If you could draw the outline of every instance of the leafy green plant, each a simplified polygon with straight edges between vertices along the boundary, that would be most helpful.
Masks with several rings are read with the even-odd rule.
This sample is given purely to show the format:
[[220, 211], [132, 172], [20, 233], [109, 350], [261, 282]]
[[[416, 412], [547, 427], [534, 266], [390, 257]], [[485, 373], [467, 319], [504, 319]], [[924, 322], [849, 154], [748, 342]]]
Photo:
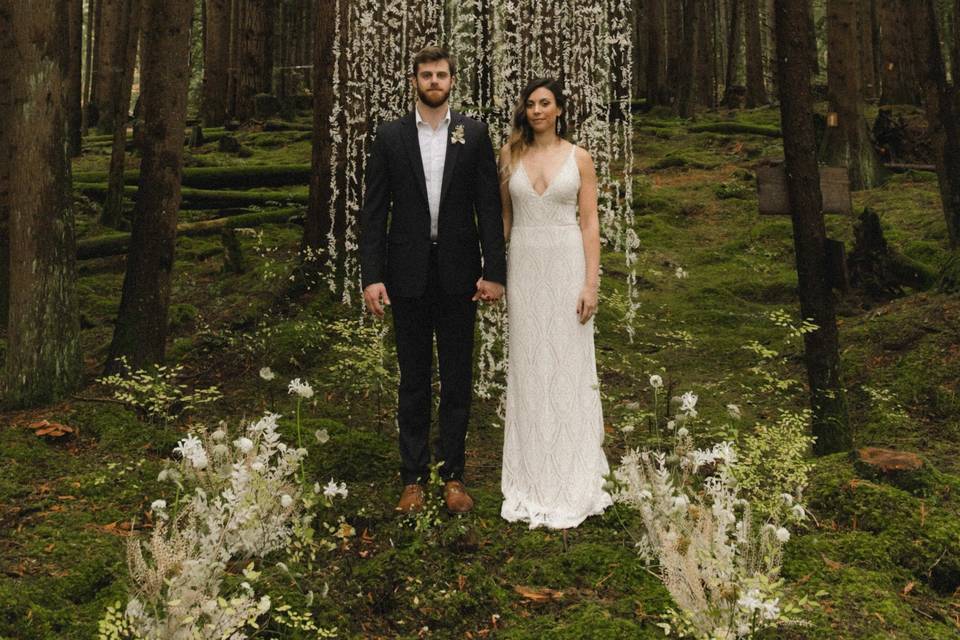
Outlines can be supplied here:
[[159, 365], [146, 369], [131, 370], [125, 358], [120, 358], [122, 372], [104, 377], [99, 381], [112, 390], [113, 398], [134, 410], [144, 419], [157, 424], [166, 424], [200, 406], [214, 402], [222, 397], [220, 390], [215, 386], [190, 391], [188, 386], [180, 382], [185, 367], [181, 364], [170, 367]]

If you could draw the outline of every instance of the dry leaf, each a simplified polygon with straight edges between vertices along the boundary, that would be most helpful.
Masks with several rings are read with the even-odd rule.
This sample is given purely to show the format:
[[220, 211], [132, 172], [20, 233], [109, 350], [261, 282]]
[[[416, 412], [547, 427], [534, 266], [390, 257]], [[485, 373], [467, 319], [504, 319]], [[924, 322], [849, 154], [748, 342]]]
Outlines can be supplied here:
[[826, 566], [832, 570], [838, 570], [843, 567], [842, 563], [832, 560], [821, 554], [821, 556]]
[[536, 602], [543, 602], [551, 600], [557, 600], [562, 599], [564, 592], [548, 588], [540, 588], [517, 585], [513, 589], [524, 598]]
[[903, 589], [901, 593], [901, 595], [905, 596], [909, 594], [914, 588], [916, 583], [913, 581], [909, 581]]

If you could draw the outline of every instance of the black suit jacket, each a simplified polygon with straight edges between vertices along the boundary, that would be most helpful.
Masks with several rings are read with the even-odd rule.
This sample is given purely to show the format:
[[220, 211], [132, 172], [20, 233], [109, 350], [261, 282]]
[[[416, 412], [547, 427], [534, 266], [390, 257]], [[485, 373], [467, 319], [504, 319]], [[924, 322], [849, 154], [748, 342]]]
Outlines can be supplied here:
[[[366, 168], [366, 191], [362, 209], [359, 247], [362, 282], [364, 288], [373, 283], [384, 282], [389, 296], [420, 297], [426, 289], [431, 241], [429, 208], [415, 116], [412, 111], [402, 118], [382, 124], [377, 131]], [[486, 124], [451, 111], [438, 220], [438, 256], [441, 288], [447, 295], [474, 292], [479, 277], [502, 284], [506, 283], [505, 247], [498, 176], [492, 145]], [[463, 127], [464, 143], [453, 143], [451, 138], [458, 127]]]

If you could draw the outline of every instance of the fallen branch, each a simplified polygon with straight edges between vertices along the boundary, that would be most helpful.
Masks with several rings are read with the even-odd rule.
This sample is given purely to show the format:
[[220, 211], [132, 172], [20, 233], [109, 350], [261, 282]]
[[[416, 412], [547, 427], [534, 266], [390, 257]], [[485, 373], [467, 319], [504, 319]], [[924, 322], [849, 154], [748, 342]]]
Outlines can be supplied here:
[[[181, 189], [182, 203], [182, 209], [199, 209], [240, 208], [254, 206], [275, 206], [287, 204], [307, 204], [309, 198], [308, 194], [298, 194], [287, 192], [259, 192], [197, 189], [188, 187]], [[97, 184], [81, 183], [74, 186], [76, 190], [93, 199], [102, 202], [106, 197], [108, 186], [102, 183]], [[124, 193], [127, 198], [134, 200], [138, 190], [137, 186], [125, 186]]]
[[[309, 164], [297, 165], [250, 166], [234, 167], [193, 167], [182, 169], [182, 186], [187, 187], [215, 189], [227, 187], [241, 187], [245, 188], [285, 186], [298, 184], [305, 185], [309, 183], [311, 168]], [[107, 183], [109, 174], [105, 171], [74, 172], [73, 181], [77, 184]], [[139, 178], [139, 171], [125, 171], [124, 182], [128, 185], [137, 185]]]
[[706, 132], [730, 134], [751, 134], [777, 138], [782, 137], [782, 132], [780, 128], [736, 122], [717, 122], [688, 126], [687, 131], [693, 133]]

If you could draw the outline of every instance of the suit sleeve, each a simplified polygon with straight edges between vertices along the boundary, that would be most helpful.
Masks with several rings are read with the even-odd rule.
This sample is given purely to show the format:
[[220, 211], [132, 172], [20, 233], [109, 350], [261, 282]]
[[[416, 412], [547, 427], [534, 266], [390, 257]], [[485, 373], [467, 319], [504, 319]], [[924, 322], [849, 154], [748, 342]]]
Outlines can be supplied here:
[[365, 173], [365, 192], [363, 204], [360, 214], [360, 227], [359, 248], [362, 286], [364, 289], [371, 284], [384, 281], [386, 250], [388, 209], [390, 205], [389, 178], [387, 166], [386, 149], [382, 127], [375, 135]]
[[506, 285], [506, 261], [499, 179], [493, 148], [487, 125], [483, 122], [480, 142], [480, 157], [477, 169], [476, 198], [477, 220], [483, 260], [483, 279]]

